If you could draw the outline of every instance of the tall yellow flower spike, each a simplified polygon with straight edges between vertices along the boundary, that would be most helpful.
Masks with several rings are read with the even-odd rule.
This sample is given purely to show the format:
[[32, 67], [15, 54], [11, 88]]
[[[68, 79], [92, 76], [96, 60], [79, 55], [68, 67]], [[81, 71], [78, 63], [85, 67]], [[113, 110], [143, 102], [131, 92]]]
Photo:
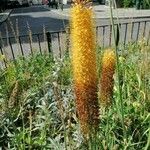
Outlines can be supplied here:
[[101, 71], [100, 88], [100, 94], [99, 92], [100, 98], [100, 104], [105, 107], [110, 105], [111, 103], [112, 98], [113, 94], [113, 90], [114, 82], [113, 76], [115, 72], [115, 68], [116, 60], [115, 54], [113, 50], [108, 49], [108, 50], [105, 51], [102, 59], [102, 67]]
[[72, 64], [73, 68], [74, 86], [76, 98], [76, 108], [80, 123], [81, 130], [84, 136], [90, 135], [91, 129], [95, 130], [98, 126], [99, 122], [99, 108], [98, 104], [97, 87], [97, 77], [96, 60], [95, 39], [93, 23], [92, 16], [92, 10], [85, 1], [76, 0], [71, 10], [71, 29], [72, 51]]

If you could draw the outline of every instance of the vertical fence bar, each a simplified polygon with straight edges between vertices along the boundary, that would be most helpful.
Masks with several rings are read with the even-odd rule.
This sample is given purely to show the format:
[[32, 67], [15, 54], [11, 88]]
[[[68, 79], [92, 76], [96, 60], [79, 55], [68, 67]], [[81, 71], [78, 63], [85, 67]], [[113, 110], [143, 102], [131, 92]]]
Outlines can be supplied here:
[[19, 35], [18, 40], [19, 38], [19, 43], [21, 51], [22, 56], [24, 57], [24, 54], [22, 45], [21, 41], [21, 37]]
[[62, 55], [61, 53], [62, 53], [60, 40], [60, 34], [61, 33], [57, 32], [58, 41], [59, 51], [59, 55], [61, 59]]
[[96, 26], [96, 44], [98, 44], [98, 26]]
[[112, 25], [110, 25], [110, 33], [109, 37], [110, 35], [109, 40], [109, 46], [111, 46], [111, 42], [112, 32]]
[[[4, 55], [3, 51], [1, 46], [0, 45], [0, 50], [2, 55]], [[4, 58], [3, 62], [4, 60], [4, 65], [6, 69], [7, 67], [6, 62]], [[5, 55], [5, 57], [6, 57], [6, 56]]]
[[115, 41], [117, 46], [119, 45], [120, 41], [120, 34], [121, 28], [121, 24], [120, 23], [115, 25], [117, 26], [116, 29], [117, 27], [116, 32], [116, 37]]
[[103, 36], [103, 40], [102, 43], [104, 49], [104, 44], [105, 40], [104, 37], [105, 39], [105, 26], [101, 27], [103, 28], [102, 33]]
[[67, 54], [69, 52], [70, 40], [69, 41], [70, 33], [70, 28], [67, 28], [66, 31], [66, 48]]
[[48, 52], [51, 53], [52, 51], [51, 46], [52, 48], [52, 44], [51, 33], [49, 32], [46, 33], [48, 48]]
[[139, 35], [140, 23], [139, 21], [138, 23], [138, 27], [137, 32], [136, 43], [138, 41]]
[[134, 22], [132, 22], [131, 35], [131, 42], [133, 38], [133, 33], [134, 29], [133, 31], [134, 27]]
[[14, 60], [15, 60], [15, 56], [13, 51], [12, 44], [9, 36], [8, 41], [9, 39], [9, 44], [10, 46], [13, 59]]
[[128, 23], [125, 24], [125, 28], [124, 41], [124, 46], [126, 44], [126, 40], [127, 34]]
[[29, 43], [32, 56], [33, 54], [32, 43], [30, 38], [30, 34], [28, 37], [29, 37]]
[[150, 35], [150, 30], [149, 30], [147, 42], [147, 45], [149, 45]]
[[146, 24], [148, 22], [144, 21], [144, 22], [143, 35], [141, 36], [145, 37]]
[[40, 40], [39, 34], [37, 34], [38, 41], [40, 53], [42, 54], [42, 52]]

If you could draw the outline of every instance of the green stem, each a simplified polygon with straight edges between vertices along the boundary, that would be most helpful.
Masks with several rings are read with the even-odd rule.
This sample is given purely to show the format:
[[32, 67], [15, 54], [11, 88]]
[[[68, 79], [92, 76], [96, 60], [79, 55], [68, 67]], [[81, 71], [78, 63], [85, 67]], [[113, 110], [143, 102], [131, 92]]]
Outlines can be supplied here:
[[22, 150], [25, 150], [25, 128], [24, 119], [23, 112], [21, 116], [22, 116], [22, 122], [23, 134], [22, 140], [23, 144], [22, 147], [23, 145]]
[[148, 149], [150, 145], [150, 129], [149, 132], [147, 143], [144, 149], [144, 150], [148, 150]]
[[111, 17], [112, 29], [114, 40], [115, 51], [116, 57], [116, 68], [117, 76], [118, 84], [119, 96], [121, 111], [121, 121], [123, 130], [123, 134], [126, 140], [127, 138], [126, 131], [124, 121], [124, 111], [123, 104], [122, 93], [121, 84], [120, 75], [119, 71], [120, 73], [119, 60], [119, 55], [117, 50], [117, 46], [115, 41], [116, 37], [115, 33], [115, 29], [113, 17], [112, 2], [112, 0], [110, 0], [110, 13]]

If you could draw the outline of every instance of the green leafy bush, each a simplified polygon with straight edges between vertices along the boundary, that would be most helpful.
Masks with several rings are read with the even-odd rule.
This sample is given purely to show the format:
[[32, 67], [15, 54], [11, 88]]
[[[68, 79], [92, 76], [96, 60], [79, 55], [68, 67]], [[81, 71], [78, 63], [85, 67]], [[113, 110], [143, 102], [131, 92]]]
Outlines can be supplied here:
[[134, 5], [134, 0], [123, 0], [123, 6], [126, 7], [133, 7]]
[[143, 0], [143, 8], [146, 9], [150, 9], [150, 1], [148, 0]]
[[[89, 141], [87, 146], [80, 133], [77, 116], [75, 108], [75, 99], [72, 87], [72, 79], [70, 63], [70, 58], [67, 56], [62, 59], [58, 59], [54, 60], [53, 58], [46, 55], [36, 55], [25, 60], [19, 58], [14, 65], [13, 62], [9, 63], [8, 68], [0, 71], [0, 149], [16, 149], [20, 150], [31, 149], [40, 149], [44, 150], [49, 149], [61, 150], [68, 149], [66, 150], [78, 149], [83, 150], [87, 149], [96, 150], [100, 149], [101, 150], [107, 149], [114, 150], [126, 149], [139, 150], [148, 150], [149, 146], [150, 130], [149, 131], [150, 109], [150, 77], [150, 63], [149, 56], [150, 58], [149, 48], [146, 42], [142, 41], [139, 43], [131, 43], [120, 48], [123, 52], [122, 56], [119, 57], [119, 63], [121, 68], [120, 72], [122, 81], [121, 86], [123, 94], [123, 104], [124, 120], [126, 135], [126, 137], [124, 136], [120, 118], [121, 112], [121, 108], [119, 104], [119, 97], [116, 76], [114, 76], [115, 82], [113, 98], [113, 104], [110, 108], [105, 110], [101, 109], [99, 130], [93, 139]], [[99, 61], [101, 61], [101, 50], [97, 53], [99, 56]], [[14, 105], [9, 106], [10, 101], [14, 100]]]

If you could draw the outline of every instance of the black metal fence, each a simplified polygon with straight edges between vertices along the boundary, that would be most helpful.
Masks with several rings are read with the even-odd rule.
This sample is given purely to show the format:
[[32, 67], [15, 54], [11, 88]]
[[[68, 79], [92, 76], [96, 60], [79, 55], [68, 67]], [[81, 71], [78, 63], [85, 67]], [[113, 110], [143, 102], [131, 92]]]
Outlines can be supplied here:
[[[60, 58], [64, 55], [65, 51], [69, 49], [70, 48], [69, 29], [61, 31], [33, 34], [29, 33], [28, 35], [24, 35], [9, 37], [4, 37], [0, 38], [0, 51], [7, 59], [8, 60], [15, 60], [18, 56], [22, 56], [25, 57], [31, 54], [32, 56], [35, 52], [46, 53], [51, 53], [56, 57], [60, 57]], [[119, 43], [124, 45], [128, 43], [129, 42], [135, 42], [141, 39], [145, 38], [149, 44], [150, 39], [150, 20], [147, 21], [140, 21], [124, 23], [120, 23], [119, 26]], [[103, 26], [98, 26], [95, 28], [97, 44], [98, 45], [102, 47], [109, 47], [113, 44], [112, 25], [101, 25]], [[1, 66], [5, 67], [5, 60], [1, 65]], [[115, 27], [117, 27], [117, 24], [115, 24]]]
[[[119, 43], [124, 45], [130, 42], [135, 42], [144, 38], [146, 39], [149, 44], [150, 34], [150, 20], [148, 21], [139, 21], [127, 23], [120, 23], [119, 26]], [[113, 25], [107, 25], [103, 26], [100, 26], [96, 27], [96, 35], [97, 43], [101, 45], [99, 46], [106, 47], [111, 46], [113, 43], [112, 26]], [[117, 29], [118, 24], [115, 24], [115, 28]]]

